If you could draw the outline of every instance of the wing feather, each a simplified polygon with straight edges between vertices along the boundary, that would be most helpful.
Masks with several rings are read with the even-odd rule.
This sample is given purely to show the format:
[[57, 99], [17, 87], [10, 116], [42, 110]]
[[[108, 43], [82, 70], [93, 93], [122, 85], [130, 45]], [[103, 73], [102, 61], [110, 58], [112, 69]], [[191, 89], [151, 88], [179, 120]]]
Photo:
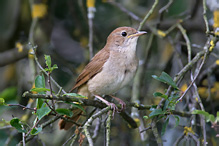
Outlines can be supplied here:
[[76, 81], [76, 83], [74, 87], [73, 87], [71, 91], [79, 87], [84, 84], [90, 79], [95, 76], [95, 75], [101, 71], [103, 66], [108, 59], [110, 54], [109, 49], [103, 48], [103, 49], [99, 51], [85, 67], [82, 72], [78, 77]]

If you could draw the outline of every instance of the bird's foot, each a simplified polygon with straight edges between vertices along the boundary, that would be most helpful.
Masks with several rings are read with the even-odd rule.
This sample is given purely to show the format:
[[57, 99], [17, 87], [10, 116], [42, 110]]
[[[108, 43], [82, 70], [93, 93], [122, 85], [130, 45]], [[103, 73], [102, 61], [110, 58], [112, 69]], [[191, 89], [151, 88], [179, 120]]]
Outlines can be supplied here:
[[113, 103], [108, 102], [107, 104], [106, 102], [107, 105], [111, 107], [112, 111], [112, 118], [114, 118], [115, 111], [118, 111], [119, 110], [117, 106]]
[[121, 99], [111, 95], [111, 97], [118, 101], [121, 106], [121, 109], [116, 110], [119, 112], [122, 112], [125, 108], [126, 110], [126, 103], [122, 100]]
[[119, 111], [118, 107], [113, 103], [109, 102], [101, 97], [97, 95], [94, 96], [99, 99], [107, 105], [110, 106], [113, 112], [112, 113], [112, 117], [114, 118], [115, 111]]

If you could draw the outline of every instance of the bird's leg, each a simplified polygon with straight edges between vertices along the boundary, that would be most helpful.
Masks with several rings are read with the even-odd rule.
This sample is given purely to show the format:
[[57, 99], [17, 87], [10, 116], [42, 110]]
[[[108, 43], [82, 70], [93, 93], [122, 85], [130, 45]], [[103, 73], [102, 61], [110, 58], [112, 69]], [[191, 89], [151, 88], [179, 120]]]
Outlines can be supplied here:
[[118, 101], [121, 106], [121, 110], [116, 110], [119, 112], [123, 111], [126, 107], [126, 103], [122, 100], [121, 99], [114, 96], [110, 95], [111, 97]]
[[107, 105], [110, 106], [113, 111], [112, 116], [113, 118], [114, 116], [115, 111], [119, 111], [118, 110], [117, 106], [113, 103], [109, 102], [101, 97], [97, 95], [94, 95], [94, 96], [103, 102]]

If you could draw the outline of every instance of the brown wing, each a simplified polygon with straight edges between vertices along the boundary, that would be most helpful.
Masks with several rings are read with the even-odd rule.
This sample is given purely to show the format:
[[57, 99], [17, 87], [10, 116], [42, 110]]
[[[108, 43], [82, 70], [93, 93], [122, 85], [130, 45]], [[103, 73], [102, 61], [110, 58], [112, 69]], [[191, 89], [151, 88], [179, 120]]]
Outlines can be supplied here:
[[85, 67], [84, 69], [77, 79], [76, 82], [75, 86], [73, 87], [71, 91], [79, 87], [85, 83], [99, 72], [101, 71], [104, 64], [108, 59], [110, 54], [108, 49], [104, 48], [103, 49], [99, 51]]

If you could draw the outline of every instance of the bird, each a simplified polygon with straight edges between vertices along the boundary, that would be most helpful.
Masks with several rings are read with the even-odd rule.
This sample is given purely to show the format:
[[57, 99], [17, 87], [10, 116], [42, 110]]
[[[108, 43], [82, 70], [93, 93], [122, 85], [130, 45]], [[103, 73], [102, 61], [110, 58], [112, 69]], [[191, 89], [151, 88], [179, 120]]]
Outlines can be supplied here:
[[[88, 97], [88, 99], [94, 99], [94, 97], [98, 98], [107, 105], [111, 107], [114, 111], [118, 109], [114, 103], [110, 103], [101, 96], [107, 95], [111, 95], [117, 92], [117, 91], [125, 86], [133, 79], [138, 67], [139, 62], [136, 53], [136, 48], [138, 37], [142, 35], [148, 33], [144, 31], [137, 31], [135, 28], [123, 26], [125, 27], [119, 27], [112, 31], [108, 37], [107, 36], [107, 41], [105, 45], [91, 60], [85, 67], [79, 75], [74, 86], [70, 92], [76, 89], [78, 89], [77, 93], [84, 96]], [[63, 119], [59, 120], [59, 128], [66, 130], [70, 129], [74, 125], [72, 122], [68, 122]], [[73, 112], [73, 117], [67, 117], [76, 122], [80, 117], [83, 111], [79, 109], [75, 109]], [[125, 107], [125, 102], [119, 98], [112, 96], [110, 96], [119, 102], [122, 106], [122, 111]]]

